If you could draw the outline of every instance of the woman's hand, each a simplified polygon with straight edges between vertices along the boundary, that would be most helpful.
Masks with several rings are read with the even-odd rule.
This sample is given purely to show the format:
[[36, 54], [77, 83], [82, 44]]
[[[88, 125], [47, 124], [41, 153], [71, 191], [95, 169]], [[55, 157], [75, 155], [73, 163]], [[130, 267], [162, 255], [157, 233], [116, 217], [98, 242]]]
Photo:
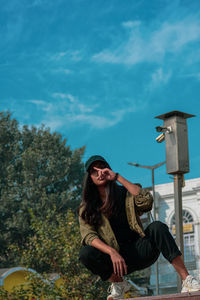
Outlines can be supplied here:
[[121, 277], [123, 277], [123, 274], [127, 275], [127, 266], [125, 261], [121, 255], [114, 249], [113, 248], [110, 254], [110, 257], [112, 261], [113, 265], [113, 269], [115, 274]]
[[116, 173], [111, 170], [112, 169], [106, 168], [102, 169], [95, 167], [94, 168], [98, 173], [98, 177], [96, 177], [100, 180], [105, 179], [111, 181], [115, 179]]
[[113, 248], [104, 243], [103, 241], [97, 238], [96, 238], [92, 241], [91, 246], [92, 246], [105, 253], [109, 255], [112, 261], [113, 266], [113, 270], [115, 274], [121, 277], [123, 277], [123, 272], [126, 276], [127, 272], [127, 267], [125, 261], [121, 255]]

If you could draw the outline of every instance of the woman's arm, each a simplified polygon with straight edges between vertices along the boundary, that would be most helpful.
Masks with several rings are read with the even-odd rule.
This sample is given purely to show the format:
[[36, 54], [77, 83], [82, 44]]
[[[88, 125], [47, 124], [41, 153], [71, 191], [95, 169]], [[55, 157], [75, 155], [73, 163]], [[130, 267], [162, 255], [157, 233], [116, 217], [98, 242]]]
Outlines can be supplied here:
[[99, 238], [98, 234], [94, 226], [86, 223], [85, 220], [82, 219], [81, 215], [84, 208], [83, 209], [83, 205], [81, 208], [80, 206], [79, 215], [80, 233], [82, 238], [81, 241], [82, 244], [85, 245], [91, 245], [92, 240], [96, 238]]
[[111, 169], [107, 168], [101, 169], [94, 167], [98, 172], [98, 178], [102, 179], [104, 177], [108, 180], [116, 180], [120, 183], [134, 196], [138, 195], [140, 191], [140, 187], [137, 185], [132, 183], [123, 177], [119, 174], [112, 171]]
[[113, 250], [115, 250], [116, 252], [116, 250], [109, 246], [101, 240], [97, 238], [96, 238], [91, 242], [91, 246], [92, 246], [105, 253], [109, 255], [110, 255]]
[[140, 191], [140, 187], [137, 185], [132, 183], [123, 177], [119, 174], [118, 175], [116, 180], [120, 183], [134, 196], [138, 195]]
[[91, 243], [91, 247], [92, 246], [105, 253], [109, 255], [110, 255], [111, 261], [112, 259], [114, 273], [118, 275], [119, 276], [123, 277], [123, 274], [127, 275], [127, 267], [125, 261], [121, 255], [113, 248], [109, 246], [99, 239], [95, 238]]

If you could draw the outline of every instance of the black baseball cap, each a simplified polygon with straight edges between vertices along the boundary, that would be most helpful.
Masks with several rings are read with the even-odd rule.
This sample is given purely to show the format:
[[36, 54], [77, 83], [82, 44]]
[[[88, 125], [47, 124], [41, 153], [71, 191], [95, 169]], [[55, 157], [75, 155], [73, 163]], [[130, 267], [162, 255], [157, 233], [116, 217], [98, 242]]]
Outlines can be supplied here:
[[94, 155], [92, 156], [86, 161], [85, 166], [86, 171], [88, 171], [92, 163], [96, 161], [100, 161], [106, 163], [110, 169], [109, 163], [108, 165], [107, 161], [101, 156], [99, 155]]

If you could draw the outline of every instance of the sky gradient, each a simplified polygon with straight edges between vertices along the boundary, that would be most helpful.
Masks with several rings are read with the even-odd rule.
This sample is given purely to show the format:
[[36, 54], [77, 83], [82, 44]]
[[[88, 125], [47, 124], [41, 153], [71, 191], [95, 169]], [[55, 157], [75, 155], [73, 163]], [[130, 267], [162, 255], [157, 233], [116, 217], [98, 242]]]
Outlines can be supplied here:
[[[200, 177], [200, 141], [199, 137], [200, 123], [199, 117], [200, 107], [200, 0], [159, 0], [108, 0], [28, 0], [1, 0], [0, 17], [1, 34], [0, 45], [0, 111], [9, 110], [21, 125], [25, 124], [39, 126], [44, 123], [52, 132], [57, 131], [67, 138], [67, 143], [73, 149], [86, 145], [84, 161], [92, 154], [102, 154], [108, 161], [113, 169], [133, 182], [141, 182], [144, 187], [152, 184], [150, 171], [129, 166], [127, 162], [135, 162], [146, 165], [153, 165], [165, 160], [165, 143], [159, 144], [154, 140], [158, 134], [154, 128], [163, 122], [154, 118], [159, 115], [176, 109], [197, 116], [188, 120], [190, 167], [190, 173], [185, 175], [186, 179]], [[161, 166], [155, 173], [156, 184], [170, 182], [174, 179], [166, 173], [166, 166]]]

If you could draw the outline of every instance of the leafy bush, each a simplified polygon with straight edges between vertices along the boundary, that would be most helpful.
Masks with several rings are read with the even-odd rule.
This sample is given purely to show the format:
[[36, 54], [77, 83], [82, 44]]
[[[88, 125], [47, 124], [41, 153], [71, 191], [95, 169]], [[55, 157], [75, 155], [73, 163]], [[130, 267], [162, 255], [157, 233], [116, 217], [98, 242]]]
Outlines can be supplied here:
[[[18, 246], [14, 245], [11, 248], [14, 253], [21, 256], [21, 265], [31, 268], [37, 271], [41, 276], [31, 274], [28, 279], [29, 283], [24, 287], [22, 286], [9, 294], [4, 291], [4, 299], [27, 299], [19, 297], [28, 297], [28, 295], [34, 295], [35, 299], [40, 299], [41, 295], [43, 295], [44, 299], [82, 299], [86, 300], [101, 299], [105, 299], [107, 287], [108, 283], [103, 282], [95, 276], [87, 271], [87, 270], [79, 261], [80, 238], [79, 225], [73, 212], [69, 209], [65, 215], [56, 213], [55, 207], [53, 210], [48, 210], [46, 219], [42, 221], [36, 217], [32, 211], [30, 211], [31, 217], [31, 228], [34, 234], [29, 240], [22, 252]], [[49, 282], [49, 275], [52, 273], [56, 273], [61, 277], [62, 282], [59, 286]]]

